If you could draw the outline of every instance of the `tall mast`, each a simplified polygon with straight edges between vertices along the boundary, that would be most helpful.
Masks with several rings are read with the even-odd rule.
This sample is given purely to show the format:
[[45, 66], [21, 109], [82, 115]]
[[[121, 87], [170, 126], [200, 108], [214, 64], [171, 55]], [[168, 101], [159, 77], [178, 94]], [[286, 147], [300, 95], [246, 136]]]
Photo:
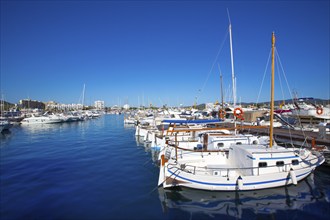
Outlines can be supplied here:
[[83, 89], [82, 102], [82, 108], [84, 108], [85, 92], [85, 85], [84, 83]]
[[223, 89], [223, 85], [222, 74], [219, 63], [218, 62], [218, 66], [220, 74], [220, 88], [221, 92], [220, 90], [221, 94], [221, 107], [222, 105], [221, 109], [224, 110], [224, 104]]
[[273, 145], [273, 126], [274, 108], [274, 69], [275, 71], [274, 63], [275, 59], [274, 55], [275, 47], [275, 35], [273, 31], [272, 36], [272, 63], [271, 70], [272, 68], [271, 81], [271, 92], [270, 109], [270, 127], [269, 131], [270, 139], [270, 149]]
[[221, 88], [221, 101], [222, 111], [224, 108], [224, 104], [223, 89], [223, 84], [222, 77], [222, 73], [220, 73]]
[[235, 109], [236, 103], [236, 85], [235, 81], [234, 66], [233, 54], [232, 43], [232, 38], [231, 23], [229, 25], [230, 44], [230, 48], [231, 58], [231, 62], [232, 76], [233, 92], [233, 106]]

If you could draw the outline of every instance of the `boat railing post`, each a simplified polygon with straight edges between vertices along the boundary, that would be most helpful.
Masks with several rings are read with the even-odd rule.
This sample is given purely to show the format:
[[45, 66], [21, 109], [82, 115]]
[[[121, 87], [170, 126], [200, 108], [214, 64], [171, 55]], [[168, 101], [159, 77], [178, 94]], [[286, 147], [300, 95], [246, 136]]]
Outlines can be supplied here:
[[178, 159], [178, 155], [176, 154], [178, 154], [177, 150], [178, 146], [177, 141], [177, 133], [175, 133], [175, 148], [176, 162]]

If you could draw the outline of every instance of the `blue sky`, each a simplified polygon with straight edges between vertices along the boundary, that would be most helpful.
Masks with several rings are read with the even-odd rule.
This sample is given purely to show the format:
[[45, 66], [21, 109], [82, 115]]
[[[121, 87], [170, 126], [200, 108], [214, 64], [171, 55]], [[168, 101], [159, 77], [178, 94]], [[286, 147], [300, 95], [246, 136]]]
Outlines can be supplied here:
[[300, 96], [329, 99], [329, 1], [314, 0], [310, 1], [74, 1], [1, 1], [1, 92], [6, 100], [13, 103], [26, 98], [43, 101], [51, 100], [62, 103], [79, 103], [85, 83], [85, 103], [91, 104], [96, 100], [104, 100], [107, 106], [129, 104], [133, 106], [151, 103], [156, 106], [169, 105], [192, 105], [197, 99], [197, 103], [221, 101], [220, 90], [219, 65], [223, 76], [223, 86], [226, 101], [231, 99], [230, 92], [232, 88], [228, 26], [229, 22], [227, 11], [228, 7], [232, 27], [235, 74], [237, 79], [237, 101], [248, 102], [269, 101], [269, 84], [270, 66], [267, 65], [271, 48], [271, 35], [274, 30], [276, 37], [276, 46], [281, 66], [277, 64], [276, 85], [275, 100], [289, 99], [293, 90]]

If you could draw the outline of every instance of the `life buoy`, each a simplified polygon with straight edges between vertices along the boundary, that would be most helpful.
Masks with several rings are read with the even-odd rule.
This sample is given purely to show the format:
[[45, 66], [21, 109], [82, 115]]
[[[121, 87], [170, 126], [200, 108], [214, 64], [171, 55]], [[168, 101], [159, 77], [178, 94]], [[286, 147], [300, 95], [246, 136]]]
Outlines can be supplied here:
[[222, 119], [224, 119], [226, 114], [226, 112], [222, 109], [220, 109], [218, 113], [218, 117]]
[[235, 108], [234, 111], [234, 116], [242, 120], [244, 120], [243, 115], [243, 110], [240, 108]]
[[323, 111], [322, 107], [317, 107], [316, 109], [316, 113], [319, 115], [320, 115], [324, 112]]

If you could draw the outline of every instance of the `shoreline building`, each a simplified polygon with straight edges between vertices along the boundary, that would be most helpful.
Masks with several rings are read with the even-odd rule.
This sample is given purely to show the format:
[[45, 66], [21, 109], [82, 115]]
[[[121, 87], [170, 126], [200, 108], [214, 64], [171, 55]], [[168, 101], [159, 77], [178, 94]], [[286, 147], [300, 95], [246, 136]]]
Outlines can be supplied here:
[[65, 104], [57, 103], [53, 101], [50, 101], [46, 103], [46, 109], [49, 110], [64, 111], [81, 110], [83, 109], [83, 105], [81, 104], [73, 104], [75, 103], [69, 104]]
[[25, 109], [37, 109], [44, 110], [46, 106], [45, 103], [35, 100], [27, 99], [22, 99], [24, 100], [19, 100], [19, 104], [20, 108]]
[[99, 110], [103, 110], [105, 107], [105, 102], [103, 101], [98, 100], [94, 102], [94, 107]]

